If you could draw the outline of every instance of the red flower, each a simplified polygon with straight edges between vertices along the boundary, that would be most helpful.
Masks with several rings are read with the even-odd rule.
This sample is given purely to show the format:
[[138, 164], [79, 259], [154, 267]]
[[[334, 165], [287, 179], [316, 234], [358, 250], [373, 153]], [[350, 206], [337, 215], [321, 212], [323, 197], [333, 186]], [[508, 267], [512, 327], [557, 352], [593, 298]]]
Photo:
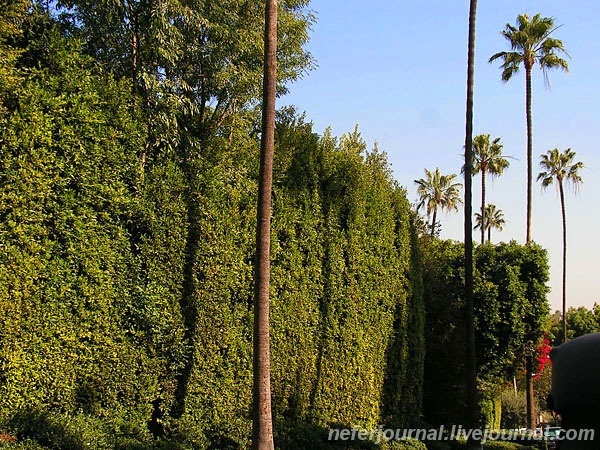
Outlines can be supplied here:
[[537, 350], [537, 355], [536, 359], [538, 363], [538, 368], [536, 373], [535, 378], [540, 379], [541, 375], [547, 364], [551, 364], [551, 361], [549, 355], [552, 349], [550, 345], [550, 341], [545, 334], [542, 343]]

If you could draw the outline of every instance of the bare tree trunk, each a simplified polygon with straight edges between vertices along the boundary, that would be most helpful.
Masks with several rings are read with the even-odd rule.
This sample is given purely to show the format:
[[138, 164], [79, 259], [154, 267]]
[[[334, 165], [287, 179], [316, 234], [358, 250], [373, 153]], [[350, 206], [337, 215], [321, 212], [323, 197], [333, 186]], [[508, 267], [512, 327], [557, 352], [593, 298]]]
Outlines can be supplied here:
[[271, 194], [274, 147], [276, 80], [277, 14], [277, 0], [267, 0], [265, 12], [264, 65], [261, 145], [258, 200], [257, 207], [257, 223], [255, 276], [253, 366], [253, 433], [252, 446], [254, 450], [274, 450], [271, 404], [270, 375], [269, 322], [270, 245]]
[[431, 227], [431, 237], [434, 237], [435, 233], [435, 229], [437, 214], [437, 209], [435, 209], [433, 215]]
[[482, 180], [482, 192], [481, 215], [481, 244], [484, 244], [486, 225], [485, 197], [486, 191], [486, 182], [485, 177], [486, 175], [485, 170], [482, 166], [481, 172]]
[[[473, 282], [472, 191], [473, 135], [473, 109], [474, 87], [475, 43], [477, 0], [470, 0], [468, 46], [467, 83], [465, 154], [464, 229], [465, 263], [465, 310], [467, 333], [466, 351], [467, 389], [468, 427], [475, 430], [479, 424], [479, 411], [477, 389], [477, 372], [474, 321]], [[480, 449], [482, 444], [470, 438], [467, 444], [467, 449]]]
[[531, 355], [526, 355], [526, 398], [527, 414], [528, 428], [534, 430], [536, 425], [535, 409], [534, 386], [533, 382], [534, 368], [534, 364], [535, 358]]
[[567, 342], [568, 339], [567, 334], [567, 319], [566, 312], [567, 314], [566, 299], [566, 283], [567, 261], [567, 231], [566, 214], [564, 194], [563, 185], [562, 180], [559, 180], [559, 189], [561, 204], [563, 227], [563, 254], [562, 293], [562, 307], [563, 329], [563, 343]]

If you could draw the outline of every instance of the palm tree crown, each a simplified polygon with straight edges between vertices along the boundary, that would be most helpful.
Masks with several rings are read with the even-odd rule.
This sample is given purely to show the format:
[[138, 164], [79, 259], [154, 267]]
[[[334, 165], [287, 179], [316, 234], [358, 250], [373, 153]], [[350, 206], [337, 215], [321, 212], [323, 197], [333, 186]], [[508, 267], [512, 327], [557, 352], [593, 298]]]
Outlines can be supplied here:
[[415, 181], [420, 201], [417, 207], [417, 210], [424, 206], [426, 207], [426, 212], [428, 217], [433, 215], [431, 230], [432, 236], [434, 233], [437, 214], [438, 210], [458, 210], [458, 205], [462, 202], [459, 191], [463, 184], [452, 181], [456, 178], [456, 174], [442, 175], [438, 167], [432, 172], [425, 168], [426, 177]]
[[548, 84], [548, 69], [558, 68], [568, 71], [568, 63], [558, 55], [567, 54], [562, 41], [549, 36], [558, 28], [554, 23], [554, 19], [537, 14], [531, 18], [528, 14], [522, 14], [517, 17], [517, 26], [506, 23], [506, 28], [501, 33], [510, 43], [512, 51], [505, 51], [496, 53], [490, 58], [489, 63], [499, 59], [503, 60], [502, 69], [502, 80], [507, 83], [519, 70], [522, 63], [526, 69], [531, 70], [537, 61], [544, 74], [544, 79]]
[[503, 145], [501, 143], [501, 138], [496, 138], [490, 143], [490, 134], [482, 134], [475, 137], [473, 141], [473, 153], [474, 159], [473, 174], [486, 173], [494, 176], [501, 175], [506, 168], [510, 165], [509, 161], [502, 154]]
[[576, 190], [582, 182], [582, 178], [579, 174], [579, 170], [583, 168], [583, 162], [574, 162], [576, 153], [569, 148], [562, 152], [556, 148], [541, 155], [540, 167], [544, 170], [538, 174], [537, 178], [545, 189], [555, 181], [559, 184], [565, 182], [572, 185]]
[[488, 233], [487, 241], [490, 242], [491, 240], [491, 229], [497, 229], [498, 231], [502, 231], [503, 227], [506, 222], [502, 210], [496, 208], [495, 204], [487, 204], [485, 210], [485, 227], [484, 224], [484, 220], [482, 214], [478, 213], [475, 213], [476, 224], [474, 228], [477, 229], [482, 229]]

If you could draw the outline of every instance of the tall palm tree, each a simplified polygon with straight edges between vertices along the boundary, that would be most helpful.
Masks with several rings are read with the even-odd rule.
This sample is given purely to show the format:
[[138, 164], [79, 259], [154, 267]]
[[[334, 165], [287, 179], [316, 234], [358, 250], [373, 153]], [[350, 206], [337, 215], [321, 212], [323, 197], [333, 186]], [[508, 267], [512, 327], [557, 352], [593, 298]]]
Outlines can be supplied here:
[[565, 59], [561, 58], [561, 54], [567, 54], [564, 48], [563, 42], [549, 36], [558, 28], [554, 23], [554, 19], [537, 14], [531, 18], [528, 14], [518, 15], [516, 26], [507, 23], [501, 34], [508, 40], [511, 47], [511, 51], [498, 52], [489, 58], [490, 63], [498, 59], [502, 60], [502, 81], [507, 82], [519, 71], [522, 64], [525, 68], [526, 92], [527, 159], [527, 243], [531, 242], [531, 218], [533, 165], [532, 160], [532, 125], [531, 102], [531, 75], [533, 67], [537, 62], [543, 73], [545, 82], [549, 87], [548, 70], [556, 68], [568, 71], [568, 65]]
[[[532, 183], [533, 185], [532, 139], [531, 88], [531, 73], [536, 61], [543, 72], [545, 83], [549, 86], [548, 69], [558, 68], [568, 71], [568, 63], [558, 55], [567, 54], [561, 41], [549, 36], [557, 29], [552, 18], [542, 17], [539, 13], [532, 17], [527, 14], [517, 16], [516, 26], [507, 23], [501, 34], [507, 39], [511, 47], [511, 51], [498, 52], [489, 58], [490, 63], [498, 59], [502, 60], [502, 81], [507, 82], [518, 72], [522, 64], [525, 68], [526, 94], [527, 161], [527, 195], [526, 244], [531, 243]], [[532, 355], [526, 355], [526, 378], [528, 427], [535, 427], [533, 376], [534, 359]]]
[[566, 274], [567, 252], [567, 231], [566, 214], [564, 192], [564, 183], [571, 184], [576, 190], [582, 182], [582, 178], [579, 174], [579, 170], [583, 168], [583, 163], [574, 161], [576, 153], [569, 148], [562, 152], [556, 148], [541, 155], [540, 165], [542, 170], [536, 179], [541, 182], [543, 189], [556, 182], [560, 196], [563, 228], [563, 262], [562, 285], [563, 342], [567, 341], [566, 293]]
[[487, 231], [487, 242], [491, 242], [491, 230], [494, 228], [502, 232], [505, 222], [504, 215], [502, 211], [496, 208], [495, 204], [488, 204], [485, 208], [485, 216], [479, 213], [475, 213], [476, 224], [474, 229], [484, 229], [484, 231]]
[[[468, 425], [471, 429], [475, 429], [479, 423], [479, 411], [477, 387], [477, 372], [475, 338], [474, 302], [473, 295], [473, 252], [472, 229], [472, 166], [473, 158], [472, 154], [473, 136], [474, 73], [475, 59], [476, 19], [477, 0], [470, 0], [469, 13], [467, 69], [466, 104], [465, 137], [465, 160], [464, 169], [465, 181], [464, 202], [465, 206], [464, 213], [465, 278], [465, 300], [466, 340], [467, 411]], [[481, 444], [471, 436], [467, 443], [467, 449], [478, 449], [482, 448]]]
[[474, 159], [473, 174], [481, 173], [482, 180], [481, 183], [482, 196], [481, 203], [481, 218], [482, 222], [481, 233], [481, 242], [483, 245], [485, 238], [485, 231], [489, 229], [486, 224], [487, 217], [486, 200], [486, 175], [497, 176], [501, 175], [505, 169], [509, 166], [509, 162], [502, 154], [503, 145], [500, 143], [501, 139], [497, 138], [490, 142], [490, 134], [479, 134], [473, 140], [473, 155]]
[[452, 181], [456, 178], [456, 174], [444, 175], [440, 173], [439, 168], [436, 168], [434, 172], [425, 169], [426, 177], [415, 181], [417, 185], [417, 190], [420, 200], [417, 210], [424, 206], [426, 207], [426, 212], [428, 217], [432, 216], [431, 231], [431, 236], [434, 235], [438, 211], [449, 210], [458, 210], [458, 206], [461, 202], [459, 191], [463, 184]]
[[270, 233], [272, 176], [274, 147], [276, 80], [277, 20], [277, 0], [267, 0], [265, 10], [262, 116], [261, 149], [260, 154], [259, 187], [257, 210], [256, 258], [255, 267], [253, 366], [253, 434], [252, 445], [254, 450], [274, 450], [271, 404], [270, 373], [269, 308], [270, 264]]

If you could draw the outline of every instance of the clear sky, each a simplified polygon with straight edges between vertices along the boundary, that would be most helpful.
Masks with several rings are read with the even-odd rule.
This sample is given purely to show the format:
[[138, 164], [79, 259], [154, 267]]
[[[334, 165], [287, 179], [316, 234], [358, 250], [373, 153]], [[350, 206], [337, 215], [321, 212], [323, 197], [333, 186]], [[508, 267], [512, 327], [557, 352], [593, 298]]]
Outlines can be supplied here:
[[[278, 105], [293, 104], [314, 123], [314, 132], [321, 133], [329, 125], [337, 136], [353, 129], [356, 123], [370, 148], [376, 140], [380, 149], [386, 151], [397, 180], [407, 188], [411, 202], [416, 200], [415, 179], [424, 177], [424, 170], [439, 167], [443, 173], [460, 173], [465, 133], [466, 70], [468, 1], [446, 0], [313, 0], [310, 7], [317, 15], [309, 47], [318, 62], [318, 68], [290, 87], [290, 94], [280, 99]], [[545, 88], [541, 70], [535, 67], [533, 75], [533, 133], [534, 177], [539, 171], [539, 156], [552, 148], [572, 148], [585, 166], [582, 175], [584, 183], [578, 194], [568, 190], [566, 200], [568, 228], [568, 276], [567, 301], [570, 306], [591, 306], [600, 300], [600, 277], [597, 260], [600, 256], [600, 238], [595, 232], [600, 222], [600, 111], [600, 4], [595, 0], [568, 2], [561, 0], [490, 0], [478, 2], [475, 80], [474, 134], [486, 133], [502, 138], [505, 154], [515, 158], [503, 176], [488, 182], [487, 200], [502, 210], [507, 221], [503, 232], [492, 232], [492, 241], [525, 241], [526, 175], [525, 80], [522, 69], [507, 85], [501, 82], [499, 64], [488, 64], [489, 57], [499, 51], [508, 50], [507, 41], [499, 34], [507, 22], [514, 24], [518, 14], [527, 12], [552, 17], [560, 27], [553, 36], [562, 40], [571, 57], [569, 73], [550, 71], [551, 89]], [[550, 301], [553, 311], [561, 306], [562, 236], [560, 203], [556, 190], [551, 186], [544, 193], [538, 183], [533, 190], [533, 239], [549, 251], [551, 268]], [[462, 240], [463, 209], [458, 212], [441, 216], [443, 238]], [[480, 176], [474, 178], [474, 210], [480, 203]]]

